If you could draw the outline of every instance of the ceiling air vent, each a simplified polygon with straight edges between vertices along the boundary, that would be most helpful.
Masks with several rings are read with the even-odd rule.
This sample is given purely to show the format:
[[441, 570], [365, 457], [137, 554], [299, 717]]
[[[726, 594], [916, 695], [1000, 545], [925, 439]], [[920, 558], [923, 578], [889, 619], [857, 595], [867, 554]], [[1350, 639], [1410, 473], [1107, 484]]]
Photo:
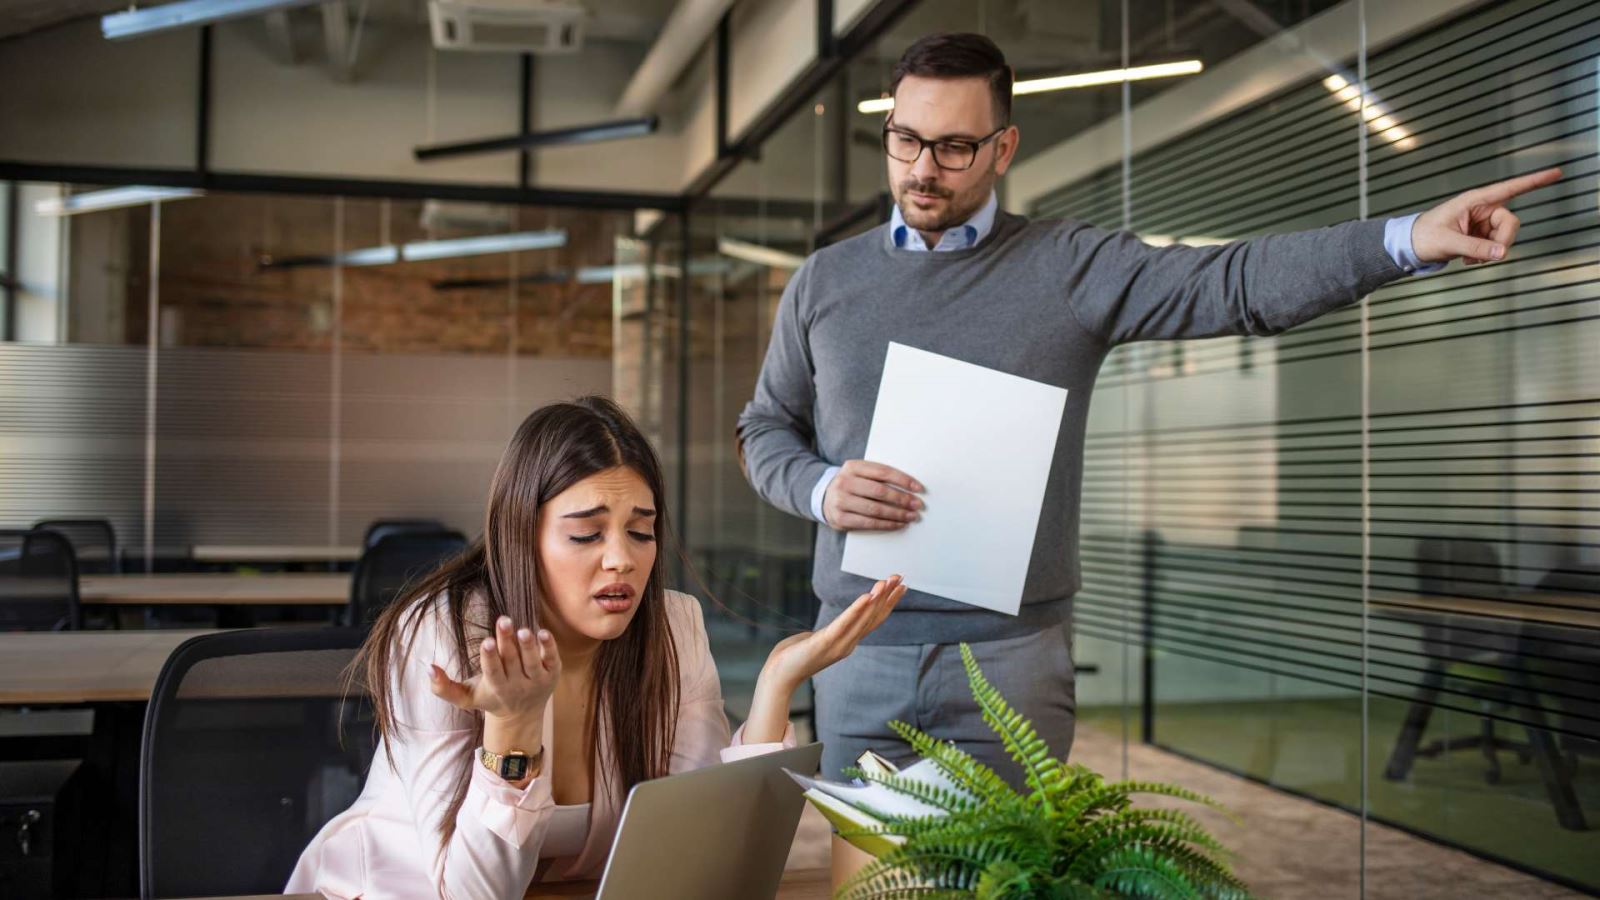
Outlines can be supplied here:
[[553, 0], [429, 0], [429, 11], [433, 43], [440, 50], [549, 54], [573, 53], [581, 49], [587, 12], [581, 5]]

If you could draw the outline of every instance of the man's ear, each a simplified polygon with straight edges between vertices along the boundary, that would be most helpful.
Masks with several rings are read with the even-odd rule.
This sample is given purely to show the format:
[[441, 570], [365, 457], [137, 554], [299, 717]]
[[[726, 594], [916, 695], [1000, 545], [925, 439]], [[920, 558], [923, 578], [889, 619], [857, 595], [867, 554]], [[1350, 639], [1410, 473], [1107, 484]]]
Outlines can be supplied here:
[[1000, 135], [996, 139], [996, 157], [995, 170], [997, 175], [1004, 175], [1012, 162], [1020, 142], [1020, 132], [1017, 126], [1011, 125]]

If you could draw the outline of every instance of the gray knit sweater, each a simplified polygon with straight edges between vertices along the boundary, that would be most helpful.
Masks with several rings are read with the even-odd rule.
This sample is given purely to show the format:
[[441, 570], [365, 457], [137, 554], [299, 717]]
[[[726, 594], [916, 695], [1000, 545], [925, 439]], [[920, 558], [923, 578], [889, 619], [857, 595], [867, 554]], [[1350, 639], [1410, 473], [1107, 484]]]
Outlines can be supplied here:
[[[1068, 619], [1071, 596], [1082, 586], [1077, 553], [1084, 431], [1096, 374], [1111, 347], [1127, 342], [1240, 334], [1272, 335], [1351, 303], [1405, 273], [1385, 251], [1382, 219], [1204, 247], [1149, 247], [1127, 232], [1108, 232], [1077, 221], [1037, 221], [1002, 212], [986, 239], [970, 249], [932, 253], [896, 249], [885, 225], [808, 257], [785, 289], [755, 393], [737, 422], [747, 476], [761, 497], [793, 515], [811, 518], [810, 493], [827, 467], [863, 456], [888, 344], [893, 341], [1069, 390], [1019, 613], [1011, 617], [912, 590], [866, 643], [901, 644], [992, 640], [1024, 634]], [[870, 580], [840, 571], [845, 534], [824, 524], [818, 528], [813, 579], [824, 624], [870, 586]]]

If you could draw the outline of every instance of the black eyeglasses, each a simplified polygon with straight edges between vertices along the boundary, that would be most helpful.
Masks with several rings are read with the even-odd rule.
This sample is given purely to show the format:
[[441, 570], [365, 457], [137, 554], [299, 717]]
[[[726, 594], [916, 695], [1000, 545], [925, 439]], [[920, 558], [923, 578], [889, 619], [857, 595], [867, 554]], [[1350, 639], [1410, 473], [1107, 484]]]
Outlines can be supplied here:
[[972, 166], [981, 147], [1006, 130], [1004, 125], [979, 140], [967, 140], [952, 138], [929, 140], [886, 123], [882, 138], [885, 151], [892, 159], [907, 163], [915, 163], [925, 150], [931, 150], [936, 165], [943, 169], [956, 171], [965, 170]]

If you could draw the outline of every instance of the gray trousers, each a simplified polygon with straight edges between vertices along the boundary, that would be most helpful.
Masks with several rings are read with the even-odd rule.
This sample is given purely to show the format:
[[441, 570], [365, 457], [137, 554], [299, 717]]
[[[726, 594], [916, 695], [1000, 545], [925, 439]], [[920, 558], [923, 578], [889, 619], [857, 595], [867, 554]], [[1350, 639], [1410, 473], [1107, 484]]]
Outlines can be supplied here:
[[[913, 750], [886, 725], [891, 720], [903, 721], [939, 739], [953, 742], [1020, 788], [1022, 775], [996, 734], [986, 724], [972, 696], [957, 643], [909, 645], [859, 645], [852, 654], [814, 677], [817, 735], [823, 743], [822, 772], [824, 778], [842, 779], [841, 768], [852, 765], [869, 748], [899, 766], [915, 761]], [[1031, 721], [1056, 758], [1064, 759], [1070, 750], [1075, 726], [1075, 678], [1066, 626], [1058, 626], [1020, 637], [971, 644], [979, 669], [1007, 702]]]

